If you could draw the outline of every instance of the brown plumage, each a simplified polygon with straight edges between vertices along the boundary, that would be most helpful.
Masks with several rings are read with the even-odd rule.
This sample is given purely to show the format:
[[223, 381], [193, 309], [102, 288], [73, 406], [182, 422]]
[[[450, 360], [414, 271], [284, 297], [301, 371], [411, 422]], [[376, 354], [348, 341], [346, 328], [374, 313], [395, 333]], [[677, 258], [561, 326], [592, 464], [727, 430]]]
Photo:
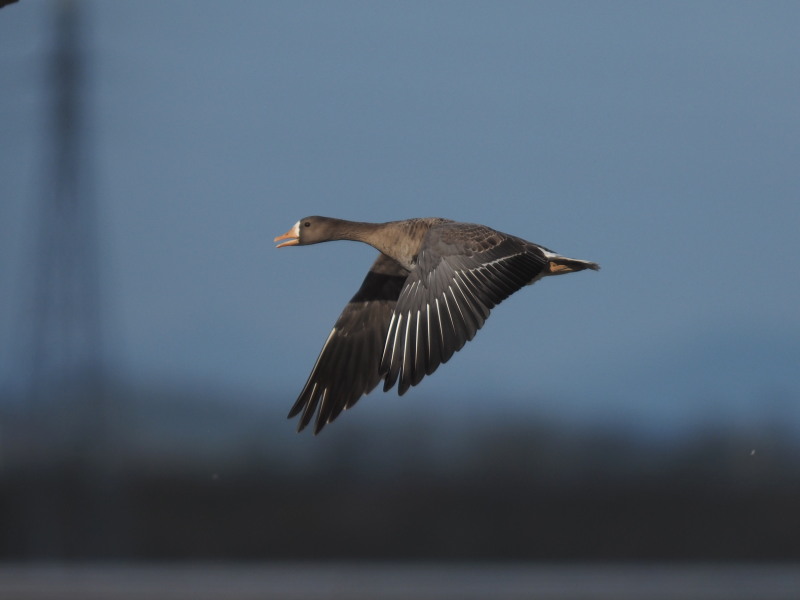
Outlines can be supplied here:
[[451, 358], [482, 327], [492, 308], [517, 290], [544, 277], [589, 269], [599, 270], [597, 263], [563, 257], [544, 247], [481, 225], [462, 223], [440, 218], [425, 218], [374, 224], [315, 216], [301, 219], [285, 234], [275, 238], [275, 242], [287, 240], [277, 246], [306, 245], [335, 240], [362, 241], [381, 251], [361, 286], [337, 320], [304, 387], [289, 414], [290, 419], [301, 413], [298, 431], [304, 429], [316, 415], [314, 433], [318, 432], [383, 380], [385, 392], [397, 384], [400, 396]]

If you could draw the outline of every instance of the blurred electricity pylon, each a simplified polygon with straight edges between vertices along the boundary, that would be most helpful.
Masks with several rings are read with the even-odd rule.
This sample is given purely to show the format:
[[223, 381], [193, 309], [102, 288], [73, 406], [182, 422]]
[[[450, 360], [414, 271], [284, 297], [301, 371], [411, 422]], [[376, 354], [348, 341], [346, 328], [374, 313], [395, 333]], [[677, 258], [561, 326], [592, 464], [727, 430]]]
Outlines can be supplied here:
[[[51, 86], [48, 95], [52, 100], [45, 158], [41, 180], [42, 194], [36, 207], [31, 289], [20, 331], [25, 391], [26, 461], [28, 472], [20, 536], [30, 558], [64, 557], [74, 553], [77, 545], [87, 555], [97, 555], [109, 512], [106, 506], [109, 487], [107, 400], [105, 396], [102, 353], [103, 340], [97, 242], [96, 209], [92, 187], [83, 94], [86, 81], [85, 62], [81, 46], [81, 3], [64, 0], [56, 4], [55, 48], [47, 79]], [[64, 490], [65, 473], [79, 473], [80, 490]], [[67, 498], [77, 495], [83, 508], [77, 511], [67, 508]]]
[[35, 401], [53, 384], [63, 386], [98, 378], [101, 367], [102, 325], [96, 237], [96, 217], [85, 137], [86, 132], [81, 93], [85, 74], [80, 42], [78, 3], [66, 1], [58, 4], [56, 49], [49, 76], [52, 83], [51, 148], [44, 167], [43, 192], [38, 208], [35, 263], [33, 267], [34, 285], [32, 291], [28, 347], [29, 393]]

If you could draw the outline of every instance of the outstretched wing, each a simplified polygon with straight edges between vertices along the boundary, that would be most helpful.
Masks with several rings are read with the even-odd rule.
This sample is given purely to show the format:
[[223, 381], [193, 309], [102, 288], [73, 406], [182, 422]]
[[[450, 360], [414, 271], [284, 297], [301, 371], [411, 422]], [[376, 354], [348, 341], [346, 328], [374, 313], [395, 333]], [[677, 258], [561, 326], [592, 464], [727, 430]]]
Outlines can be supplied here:
[[342, 311], [326, 341], [303, 389], [288, 415], [290, 419], [302, 411], [298, 431], [302, 431], [317, 413], [314, 430], [317, 434], [326, 424], [332, 422], [342, 410], [352, 407], [361, 396], [371, 391], [381, 379], [379, 368], [384, 341], [395, 305], [409, 272], [396, 261], [380, 253], [371, 267], [359, 290]]
[[402, 395], [413, 385], [417, 385], [425, 375], [431, 374], [469, 341], [483, 325], [492, 308], [520, 288], [534, 281], [546, 271], [547, 259], [538, 246], [479, 225], [447, 224], [430, 229], [417, 256], [416, 266], [411, 272], [399, 297], [389, 324], [379, 372], [385, 378], [384, 391], [390, 389], [399, 379], [398, 392]]

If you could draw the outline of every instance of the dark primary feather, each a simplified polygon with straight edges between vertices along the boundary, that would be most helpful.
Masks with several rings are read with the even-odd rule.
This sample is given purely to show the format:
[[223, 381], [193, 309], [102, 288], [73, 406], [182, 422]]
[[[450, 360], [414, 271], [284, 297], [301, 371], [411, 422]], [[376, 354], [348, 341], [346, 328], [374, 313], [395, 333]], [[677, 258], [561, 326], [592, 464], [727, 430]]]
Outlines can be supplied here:
[[342, 410], [353, 406], [361, 396], [371, 391], [381, 379], [378, 369], [384, 341], [393, 309], [408, 274], [396, 261], [380, 253], [371, 267], [359, 290], [346, 306], [336, 322], [320, 354], [304, 387], [289, 414], [290, 418], [303, 411], [298, 430], [306, 427], [317, 410], [315, 433], [320, 431], [325, 424], [335, 419]]

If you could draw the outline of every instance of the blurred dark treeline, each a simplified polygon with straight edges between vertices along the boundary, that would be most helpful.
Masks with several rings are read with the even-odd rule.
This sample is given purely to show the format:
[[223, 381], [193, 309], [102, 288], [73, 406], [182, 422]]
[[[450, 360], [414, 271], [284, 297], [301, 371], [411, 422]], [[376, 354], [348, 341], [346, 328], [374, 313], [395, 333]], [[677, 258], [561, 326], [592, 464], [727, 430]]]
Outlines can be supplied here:
[[376, 422], [343, 418], [318, 437], [294, 434], [294, 423], [275, 418], [274, 403], [252, 399], [234, 402], [228, 394], [164, 387], [133, 387], [104, 383], [104, 403], [76, 397], [40, 401], [35, 409], [8, 393], [1, 404], [0, 559], [228, 559], [595, 560], [800, 560], [800, 454], [793, 436], [779, 424], [754, 432], [709, 429], [683, 438], [655, 441], [608, 429], [571, 429], [531, 417], [484, 418], [455, 427], [410, 416]]

